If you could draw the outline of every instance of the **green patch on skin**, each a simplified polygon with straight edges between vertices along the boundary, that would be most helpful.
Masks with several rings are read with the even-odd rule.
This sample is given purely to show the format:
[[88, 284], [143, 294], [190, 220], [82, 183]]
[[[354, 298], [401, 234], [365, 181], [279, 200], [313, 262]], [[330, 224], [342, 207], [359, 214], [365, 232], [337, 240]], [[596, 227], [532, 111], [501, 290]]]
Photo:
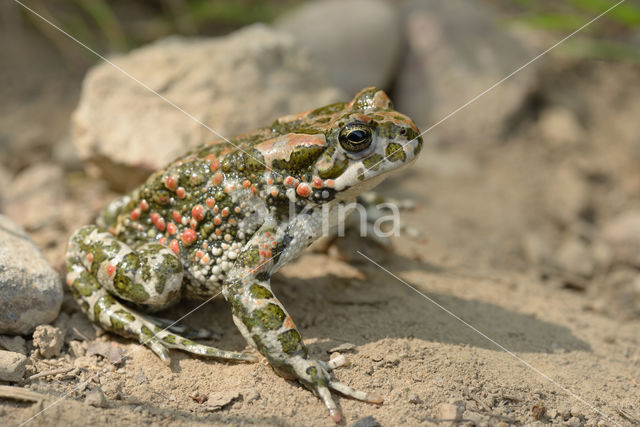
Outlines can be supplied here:
[[392, 162], [398, 161], [402, 161], [402, 162], [406, 161], [406, 155], [403, 148], [400, 144], [396, 143], [389, 143], [385, 149], [385, 158]]
[[322, 163], [318, 165], [318, 174], [320, 178], [325, 179], [333, 179], [339, 177], [344, 171], [347, 167], [348, 163], [347, 159], [334, 159], [329, 156], [325, 160], [325, 158], [322, 159]]
[[141, 333], [146, 337], [149, 339], [153, 339], [154, 338], [154, 334], [153, 333], [147, 326], [143, 325], [142, 325], [140, 329]]
[[259, 250], [257, 246], [253, 246], [242, 252], [238, 257], [240, 264], [246, 267], [254, 267], [259, 264], [260, 260]]
[[273, 294], [265, 287], [257, 284], [253, 284], [249, 289], [250, 294], [255, 298], [258, 299], [269, 299], [273, 298]]
[[253, 316], [256, 320], [259, 325], [268, 330], [273, 330], [277, 329], [281, 326], [285, 319], [286, 315], [282, 309], [276, 304], [270, 303], [266, 307], [254, 311]]
[[263, 154], [258, 150], [254, 148], [249, 153], [243, 153], [244, 157], [244, 161], [245, 167], [247, 173], [256, 173], [264, 171], [265, 167], [265, 162]]
[[369, 88], [368, 90], [364, 90], [360, 92], [356, 98], [353, 103], [353, 110], [363, 110], [370, 107], [372, 102], [375, 95], [380, 89], [374, 88]]
[[266, 353], [266, 349], [259, 335], [254, 334], [252, 337], [253, 340], [256, 345], [257, 348], [263, 355], [265, 351]]
[[131, 313], [125, 310], [116, 310], [118, 311], [114, 312], [123, 318], [127, 321], [131, 322], [135, 321], [135, 316]]
[[383, 159], [383, 158], [380, 154], [376, 153], [362, 161], [363, 165], [369, 170], [372, 170], [377, 171], [379, 168]]
[[141, 284], [133, 281], [126, 273], [130, 271], [134, 272], [140, 268], [140, 261], [137, 255], [131, 253], [124, 256], [122, 260], [117, 267], [114, 279], [114, 287], [118, 293], [128, 300], [137, 303], [143, 303], [148, 300], [150, 296]]
[[317, 386], [322, 386], [327, 387], [327, 379], [318, 375], [318, 372], [316, 367], [314, 366], [310, 366], [312, 367], [307, 368], [306, 372], [311, 378], [311, 383]]
[[273, 166], [277, 169], [286, 170], [294, 174], [299, 174], [310, 168], [310, 167], [322, 153], [326, 147], [317, 145], [310, 146], [297, 146], [290, 154], [289, 160], [277, 159], [273, 160]]
[[322, 107], [316, 109], [311, 112], [308, 117], [313, 118], [317, 116], [334, 114], [335, 113], [344, 110], [348, 104], [345, 102], [339, 102]]
[[182, 338], [181, 340], [180, 338], [180, 344], [184, 346], [195, 346], [199, 345], [195, 342], [187, 339]]
[[175, 344], [176, 342], [176, 336], [170, 334], [161, 339], [170, 344]]
[[83, 271], [78, 279], [75, 280], [72, 284], [73, 288], [81, 295], [86, 297], [92, 295], [93, 292], [99, 289], [99, 286], [97, 285], [95, 277], [93, 276], [87, 271]]
[[97, 321], [100, 319], [100, 314], [114, 304], [115, 302], [114, 298], [110, 294], [106, 294], [98, 298], [93, 308], [94, 312], [94, 320]]
[[[139, 258], [142, 265], [142, 279], [147, 282], [151, 281], [152, 277], [156, 278], [155, 290], [158, 294], [162, 294], [165, 288], [167, 281], [170, 277], [183, 271], [183, 266], [179, 259], [166, 251], [166, 247], [159, 244], [152, 243], [147, 245], [138, 251]], [[160, 263], [153, 263], [153, 270], [150, 261], [154, 257], [158, 256], [159, 253], [162, 258]], [[145, 294], [147, 291], [142, 288]]]
[[300, 335], [296, 329], [292, 329], [278, 335], [278, 339], [285, 353], [291, 356], [298, 355], [306, 355], [308, 350], [303, 346]]
[[127, 325], [134, 321], [135, 321], [135, 317], [130, 313], [124, 310], [118, 310], [112, 313], [110, 317], [110, 321], [112, 328], [118, 331], [125, 331]]
[[418, 142], [415, 146], [414, 151], [414, 157], [418, 155], [421, 152], [423, 144], [423, 139], [422, 137], [418, 137]]

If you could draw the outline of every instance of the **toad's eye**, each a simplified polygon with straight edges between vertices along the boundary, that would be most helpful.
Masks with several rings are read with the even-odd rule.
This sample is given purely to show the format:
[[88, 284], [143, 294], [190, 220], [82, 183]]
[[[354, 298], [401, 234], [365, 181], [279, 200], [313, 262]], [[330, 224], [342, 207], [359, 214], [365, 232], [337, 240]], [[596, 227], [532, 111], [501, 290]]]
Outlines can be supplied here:
[[371, 145], [372, 139], [371, 129], [365, 125], [360, 123], [348, 124], [341, 130], [338, 138], [341, 145], [347, 152], [356, 153], [362, 151]]

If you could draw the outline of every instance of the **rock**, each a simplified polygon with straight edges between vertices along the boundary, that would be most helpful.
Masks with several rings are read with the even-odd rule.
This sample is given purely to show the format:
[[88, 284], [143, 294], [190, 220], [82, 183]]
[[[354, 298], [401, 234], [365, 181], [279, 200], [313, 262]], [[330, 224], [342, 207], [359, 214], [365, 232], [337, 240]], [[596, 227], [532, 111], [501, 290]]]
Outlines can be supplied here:
[[574, 417], [572, 417], [567, 421], [567, 425], [570, 427], [579, 427], [583, 425], [582, 420], [581, 422], [580, 418]]
[[442, 403], [437, 407], [438, 415], [438, 419], [449, 420], [459, 419], [462, 414], [462, 410], [456, 405], [449, 403]]
[[574, 170], [565, 166], [556, 168], [548, 178], [546, 189], [544, 196], [544, 205], [545, 209], [551, 217], [562, 225], [570, 224], [577, 220], [588, 204], [589, 198], [589, 190], [587, 185], [583, 178]]
[[96, 336], [96, 331], [92, 324], [84, 313], [80, 312], [74, 312], [72, 315], [67, 326], [67, 332], [65, 338], [65, 342], [69, 342], [72, 340], [77, 340], [92, 341]]
[[64, 335], [60, 329], [49, 325], [38, 325], [33, 334], [33, 343], [39, 354], [44, 358], [51, 358], [59, 355], [64, 343]]
[[603, 240], [610, 246], [615, 260], [622, 263], [627, 263], [640, 268], [640, 211], [635, 210], [626, 212], [615, 218], [603, 227]]
[[382, 0], [353, 0], [346, 2], [342, 0], [330, 0], [318, 2], [308, 2], [278, 20], [275, 24], [276, 28], [292, 35], [299, 44], [306, 48], [318, 64], [330, 64], [327, 70], [333, 83], [349, 94], [354, 93], [367, 86], [387, 87], [396, 68], [402, 45], [401, 21], [397, 8]]
[[572, 417], [580, 418], [584, 418], [584, 416], [580, 408], [576, 407], [572, 407], [570, 410], [570, 413]]
[[331, 349], [327, 350], [327, 353], [337, 353], [354, 351], [356, 347], [355, 344], [345, 342], [338, 345], [331, 348]]
[[0, 336], [0, 347], [8, 351], [15, 352], [25, 355], [27, 354], [26, 347], [26, 341], [20, 336], [8, 337], [10, 336]]
[[208, 406], [207, 410], [214, 412], [230, 406], [237, 401], [242, 400], [242, 394], [237, 391], [228, 390], [224, 391], [215, 392], [209, 395], [206, 401]]
[[538, 125], [543, 141], [549, 143], [553, 146], [574, 146], [585, 140], [585, 132], [574, 112], [565, 107], [557, 106], [553, 106], [542, 111], [538, 121]]
[[63, 295], [62, 287], [58, 274], [46, 261], [35, 244], [31, 240], [27, 234], [7, 218], [0, 214], [0, 273], [0, 333], [25, 335], [31, 333], [37, 325], [49, 322], [56, 318], [59, 312]]
[[353, 423], [352, 427], [379, 427], [382, 425], [372, 416], [368, 416], [364, 418], [362, 418]]
[[[439, 121], [508, 75], [531, 59], [535, 54], [517, 38], [504, 29], [498, 18], [498, 14], [488, 5], [481, 2], [465, 0], [431, 1], [414, 0], [406, 4], [404, 26], [408, 43], [408, 52], [399, 72], [394, 94], [396, 108], [414, 119], [422, 131]], [[502, 131], [507, 118], [521, 106], [533, 84], [537, 64], [533, 63], [511, 79], [505, 81], [484, 96], [475, 104], [455, 114], [455, 125], [441, 125], [433, 132], [447, 141], [470, 142], [495, 139]]]
[[27, 230], [38, 230], [59, 220], [60, 216], [60, 202], [65, 195], [64, 172], [60, 166], [50, 163], [38, 163], [24, 170], [13, 179], [2, 196], [6, 215], [16, 221]]
[[[73, 115], [72, 136], [80, 158], [89, 162], [116, 187], [131, 188], [150, 172], [175, 159], [190, 147], [208, 141], [229, 137], [270, 124], [279, 116], [302, 111], [348, 98], [337, 89], [330, 86], [326, 75], [288, 35], [277, 32], [266, 26], [255, 24], [223, 37], [203, 39], [166, 38], [111, 60], [183, 110], [179, 110], [108, 64], [103, 63], [90, 70], [85, 79], [79, 104]], [[205, 124], [209, 130], [193, 118]]]
[[0, 350], [0, 381], [17, 382], [21, 380], [24, 376], [27, 359], [24, 355], [14, 352]]
[[85, 398], [85, 403], [91, 406], [101, 408], [106, 407], [107, 401], [100, 387], [96, 386], [92, 390], [88, 392]]
[[558, 251], [557, 258], [557, 262], [562, 269], [570, 273], [585, 277], [591, 277], [596, 268], [596, 262], [592, 253], [587, 243], [582, 239], [578, 237], [571, 237], [564, 241]]

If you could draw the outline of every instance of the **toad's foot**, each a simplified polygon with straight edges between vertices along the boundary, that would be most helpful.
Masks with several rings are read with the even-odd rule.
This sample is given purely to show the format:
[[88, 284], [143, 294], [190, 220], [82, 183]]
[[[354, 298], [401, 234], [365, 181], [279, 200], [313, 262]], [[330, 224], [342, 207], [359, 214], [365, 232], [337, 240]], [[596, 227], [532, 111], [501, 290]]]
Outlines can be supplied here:
[[369, 403], [376, 404], [383, 404], [383, 398], [377, 395], [357, 390], [347, 385], [341, 383], [332, 379], [329, 373], [330, 367], [327, 363], [317, 360], [311, 360], [300, 357], [292, 360], [291, 367], [297, 379], [314, 393], [320, 397], [329, 411], [330, 416], [334, 422], [339, 423], [342, 419], [342, 414], [335, 402], [331, 393], [332, 390], [345, 396]]

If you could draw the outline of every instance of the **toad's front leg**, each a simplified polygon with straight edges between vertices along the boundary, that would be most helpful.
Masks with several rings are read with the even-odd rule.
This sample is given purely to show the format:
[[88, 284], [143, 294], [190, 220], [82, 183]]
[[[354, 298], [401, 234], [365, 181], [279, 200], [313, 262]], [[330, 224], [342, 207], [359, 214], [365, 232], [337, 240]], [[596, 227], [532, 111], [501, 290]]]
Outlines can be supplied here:
[[291, 227], [278, 230], [265, 224], [254, 236], [239, 255], [234, 269], [223, 289], [223, 293], [232, 306], [233, 318], [235, 323], [249, 343], [257, 348], [267, 359], [273, 368], [283, 377], [298, 380], [323, 400], [335, 422], [341, 422], [342, 416], [331, 394], [331, 390], [356, 399], [377, 404], [382, 403], [382, 397], [356, 390], [332, 379], [329, 373], [330, 367], [326, 362], [311, 359], [299, 333], [287, 311], [273, 293], [270, 286], [270, 274], [282, 263], [291, 256], [291, 251], [298, 252], [303, 245], [299, 245], [296, 239], [308, 239], [308, 236], [292, 235], [289, 231]]

